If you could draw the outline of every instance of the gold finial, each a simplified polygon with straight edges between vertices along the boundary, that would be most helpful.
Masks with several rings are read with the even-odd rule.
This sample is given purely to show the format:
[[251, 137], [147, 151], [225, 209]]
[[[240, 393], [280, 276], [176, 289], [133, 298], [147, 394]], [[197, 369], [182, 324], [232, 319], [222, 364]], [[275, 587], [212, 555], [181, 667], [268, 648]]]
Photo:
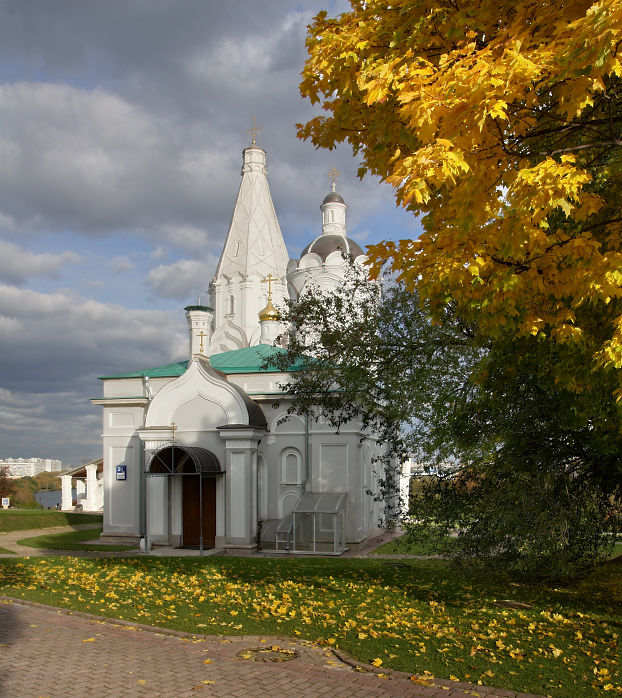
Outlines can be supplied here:
[[255, 121], [256, 117], [254, 115], [253, 117], [253, 127], [254, 128], [246, 130], [252, 134], [252, 141], [251, 145], [256, 145], [256, 132], [263, 129], [261, 128], [263, 127], [256, 127]]
[[266, 307], [259, 312], [259, 321], [277, 321], [279, 318], [279, 313], [272, 303], [272, 290], [271, 288], [272, 282], [279, 280], [270, 273], [266, 278], [262, 279], [262, 283], [268, 283], [269, 288], [268, 291], [268, 299]]
[[266, 278], [262, 279], [262, 283], [268, 283], [269, 287], [268, 292], [268, 302], [270, 302], [272, 297], [272, 292], [271, 288], [272, 282], [274, 282], [278, 280], [278, 278], [273, 276], [270, 271], [270, 273]]
[[201, 354], [205, 353], [203, 351], [204, 348], [203, 345], [203, 341], [204, 337], [207, 337], [207, 333], [205, 333], [202, 329], [201, 331], [198, 335], [200, 338], [200, 352]]
[[338, 172], [334, 166], [331, 171], [328, 174], [329, 177], [332, 178], [332, 191], [335, 192], [336, 190], [336, 181], [337, 177], [342, 173]]
[[175, 438], [175, 432], [177, 428], [177, 426], [173, 421], [171, 424], [172, 436], [173, 441]]

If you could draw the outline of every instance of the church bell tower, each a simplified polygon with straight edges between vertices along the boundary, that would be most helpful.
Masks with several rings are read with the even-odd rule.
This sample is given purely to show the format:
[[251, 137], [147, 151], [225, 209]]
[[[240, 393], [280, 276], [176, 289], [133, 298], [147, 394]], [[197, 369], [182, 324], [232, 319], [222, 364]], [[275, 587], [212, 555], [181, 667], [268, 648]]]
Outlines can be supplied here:
[[[254, 127], [251, 145], [243, 151], [242, 178], [227, 237], [214, 278], [210, 284], [210, 304], [214, 311], [214, 328], [209, 349], [210, 354], [252, 346], [260, 342], [261, 332], [258, 314], [266, 305], [270, 296], [277, 305], [283, 302], [286, 292], [286, 272], [288, 257], [285, 244], [275, 212], [267, 180], [266, 152], [256, 144]], [[267, 278], [272, 279], [269, 290]]]

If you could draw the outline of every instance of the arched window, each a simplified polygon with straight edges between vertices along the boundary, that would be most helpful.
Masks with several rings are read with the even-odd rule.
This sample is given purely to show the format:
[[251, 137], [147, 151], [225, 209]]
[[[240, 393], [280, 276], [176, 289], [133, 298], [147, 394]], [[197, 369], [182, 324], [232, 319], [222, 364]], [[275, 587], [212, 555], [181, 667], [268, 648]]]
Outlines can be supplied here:
[[302, 461], [300, 453], [294, 449], [288, 449], [281, 454], [281, 485], [300, 485], [302, 481]]

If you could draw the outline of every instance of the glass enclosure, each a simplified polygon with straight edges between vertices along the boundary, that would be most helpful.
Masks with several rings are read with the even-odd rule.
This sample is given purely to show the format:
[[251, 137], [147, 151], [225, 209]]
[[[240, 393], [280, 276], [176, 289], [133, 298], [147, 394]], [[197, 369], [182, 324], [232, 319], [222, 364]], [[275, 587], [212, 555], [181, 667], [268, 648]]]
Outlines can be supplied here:
[[298, 553], [341, 554], [346, 548], [345, 543], [346, 509], [347, 495], [343, 493], [305, 493], [296, 504], [291, 514], [282, 520], [276, 530], [276, 550], [285, 550]]

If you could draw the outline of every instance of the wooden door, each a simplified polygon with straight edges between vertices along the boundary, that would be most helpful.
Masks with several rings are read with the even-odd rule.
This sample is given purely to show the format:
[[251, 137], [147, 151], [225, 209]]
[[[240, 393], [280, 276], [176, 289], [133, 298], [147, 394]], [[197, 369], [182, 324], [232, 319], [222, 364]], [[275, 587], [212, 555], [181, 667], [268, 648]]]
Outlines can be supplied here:
[[[199, 477], [194, 475], [183, 475], [183, 545], [200, 545], [200, 525]], [[216, 523], [216, 478], [211, 477], [201, 479], [203, 490], [202, 494], [203, 534], [203, 547], [214, 547], [215, 543]]]

